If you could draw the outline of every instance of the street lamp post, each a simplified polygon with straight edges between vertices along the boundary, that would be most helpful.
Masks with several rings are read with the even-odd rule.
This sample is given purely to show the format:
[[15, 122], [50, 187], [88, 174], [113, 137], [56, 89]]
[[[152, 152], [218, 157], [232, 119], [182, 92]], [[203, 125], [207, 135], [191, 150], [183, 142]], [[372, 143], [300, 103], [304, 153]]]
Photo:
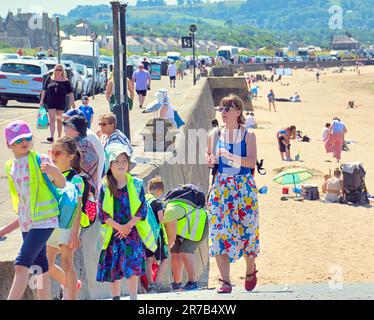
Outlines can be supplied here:
[[190, 33], [192, 37], [192, 41], [193, 57], [193, 85], [196, 85], [196, 71], [195, 54], [195, 40], [194, 33], [195, 33], [197, 29], [196, 25], [192, 24], [191, 26], [190, 24], [190, 29], [191, 33]]
[[92, 90], [92, 98], [94, 101], [95, 97], [95, 92], [96, 86], [95, 79], [96, 65], [95, 52], [96, 54], [95, 45], [95, 40], [97, 39], [97, 35], [96, 33], [92, 33], [90, 37], [91, 37], [93, 50], [92, 55], [93, 70], [92, 77], [93, 81]]
[[117, 128], [125, 134], [131, 142], [130, 132], [128, 103], [127, 86], [127, 68], [126, 45], [126, 4], [122, 4], [118, 1], [111, 2], [113, 18], [113, 49], [114, 65], [113, 76], [115, 90], [114, 92], [115, 102], [112, 111], [116, 116], [117, 120]]
[[60, 35], [60, 26], [59, 17], [56, 17], [56, 21], [57, 37], [57, 54], [58, 62], [60, 65], [61, 57], [61, 52]]
[[124, 133], [130, 140], [130, 135], [129, 112], [128, 95], [127, 84], [127, 43], [126, 38], [127, 34], [126, 29], [126, 12], [127, 4], [121, 4], [120, 7], [120, 35], [123, 51], [122, 53], [123, 57], [123, 77], [124, 103], [122, 107], [123, 123], [124, 129]]

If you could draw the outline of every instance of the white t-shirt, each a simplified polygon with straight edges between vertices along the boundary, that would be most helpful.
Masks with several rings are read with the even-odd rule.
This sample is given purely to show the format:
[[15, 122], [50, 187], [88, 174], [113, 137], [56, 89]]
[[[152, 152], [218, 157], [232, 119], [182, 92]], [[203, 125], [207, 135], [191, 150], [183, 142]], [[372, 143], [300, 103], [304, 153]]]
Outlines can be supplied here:
[[249, 115], [249, 116], [246, 117], [246, 120], [244, 126], [246, 129], [251, 128], [255, 128], [256, 126], [256, 122], [254, 118], [255, 117], [253, 117]]
[[103, 172], [105, 159], [103, 143], [102, 145], [101, 141], [97, 135], [91, 130], [87, 128], [87, 139], [91, 141], [95, 148], [99, 157], [98, 169], [99, 179], [100, 180], [101, 180], [101, 176]]
[[[41, 221], [33, 222], [31, 218], [30, 203], [30, 173], [28, 161], [28, 155], [20, 158], [14, 159], [10, 172], [13, 181], [19, 198], [18, 214], [19, 224], [22, 232], [28, 232], [32, 229], [41, 229], [58, 228], [59, 224], [58, 221], [58, 217], [47, 219]], [[45, 154], [40, 154], [41, 162], [51, 162], [49, 158]]]
[[170, 77], [172, 77], [176, 76], [177, 72], [177, 70], [175, 64], [170, 64], [168, 68], [168, 73]]
[[327, 137], [328, 137], [329, 129], [330, 128], [325, 127], [322, 131], [322, 141], [326, 141]]

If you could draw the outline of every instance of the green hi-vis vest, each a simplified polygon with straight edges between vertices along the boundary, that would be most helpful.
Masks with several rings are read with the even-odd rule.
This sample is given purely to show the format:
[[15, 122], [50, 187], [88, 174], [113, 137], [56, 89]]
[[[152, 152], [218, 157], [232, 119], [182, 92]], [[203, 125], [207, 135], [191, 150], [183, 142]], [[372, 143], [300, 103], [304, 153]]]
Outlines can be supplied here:
[[[30, 179], [30, 213], [32, 221], [35, 222], [55, 217], [60, 215], [58, 203], [53, 194], [48, 187], [45, 181], [37, 162], [37, 153], [33, 152], [29, 152], [28, 159]], [[14, 183], [10, 174], [13, 162], [12, 158], [5, 163], [5, 169], [8, 179], [13, 209], [17, 215], [18, 214], [19, 206], [19, 198]]]
[[190, 205], [182, 201], [178, 200], [171, 200], [168, 205], [178, 205], [184, 208], [185, 214], [183, 217], [177, 220], [177, 235], [189, 240], [194, 241], [201, 241], [205, 228], [207, 217], [207, 213], [204, 208], [197, 208]]
[[[156, 225], [157, 230], [155, 230], [158, 235], [160, 231], [161, 230], [165, 244], [168, 245], [168, 239], [165, 227], [163, 223], [161, 221], [157, 227]], [[151, 205], [152, 201], [153, 201], [157, 199], [154, 195], [149, 193], [150, 194], [146, 194], [145, 197], [149, 206]], [[153, 212], [152, 208], [150, 207], [151, 210], [155, 217], [157, 214], [157, 212]], [[159, 237], [157, 237], [156, 239], [157, 241]], [[152, 227], [152, 224], [151, 225]]]
[[[129, 174], [127, 174], [127, 186], [129, 197], [130, 207], [130, 211], [133, 218], [142, 204], [139, 199], [139, 195], [143, 186], [143, 181], [139, 179], [135, 178], [135, 179]], [[150, 251], [155, 252], [157, 249], [157, 245], [155, 240], [153, 234], [151, 227], [147, 219], [143, 220], [139, 220], [135, 225], [136, 228], [141, 239], [144, 244]], [[113, 220], [114, 214], [114, 198], [106, 184], [104, 182], [105, 191], [103, 203], [103, 209]], [[113, 228], [110, 226], [102, 223], [100, 232], [102, 244], [102, 249], [106, 250], [109, 244], [112, 237], [113, 232]]]

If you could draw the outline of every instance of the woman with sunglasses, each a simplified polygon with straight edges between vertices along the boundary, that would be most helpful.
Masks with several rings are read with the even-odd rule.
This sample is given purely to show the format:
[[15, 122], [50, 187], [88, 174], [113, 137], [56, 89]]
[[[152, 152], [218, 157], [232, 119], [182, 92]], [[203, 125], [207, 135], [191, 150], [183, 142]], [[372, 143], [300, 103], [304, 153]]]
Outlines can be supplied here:
[[47, 141], [52, 143], [54, 139], [56, 119], [57, 121], [57, 127], [58, 137], [60, 138], [62, 134], [62, 115], [65, 109], [69, 109], [66, 105], [67, 101], [67, 97], [69, 97], [69, 105], [75, 109], [74, 94], [69, 80], [66, 76], [65, 70], [62, 64], [56, 64], [52, 74], [45, 82], [41, 96], [40, 103], [41, 107], [46, 102], [48, 108], [48, 112], [50, 125], [50, 136]]
[[13, 209], [17, 216], [9, 225], [0, 229], [0, 237], [5, 235], [20, 227], [22, 232], [23, 242], [19, 253], [15, 261], [15, 276], [8, 296], [8, 300], [21, 300], [28, 283], [30, 273], [35, 273], [43, 285], [37, 289], [37, 299], [51, 299], [51, 287], [46, 249], [46, 243], [54, 230], [59, 227], [58, 220], [59, 210], [58, 203], [43, 177], [42, 173], [46, 174], [53, 184], [58, 188], [64, 188], [66, 182], [65, 178], [47, 156], [32, 151], [32, 132], [25, 121], [17, 120], [8, 124], [5, 129], [5, 138], [8, 148], [12, 151], [14, 158], [8, 160], [5, 165], [5, 169], [8, 179]]
[[210, 220], [210, 235], [211, 239], [210, 254], [215, 257], [221, 277], [219, 281], [223, 284], [217, 293], [231, 293], [232, 287], [230, 280], [230, 264], [244, 256], [246, 262], [245, 287], [246, 291], [252, 291], [257, 283], [255, 260], [259, 253], [259, 216], [257, 196], [257, 190], [253, 176], [257, 158], [256, 137], [254, 133], [244, 128], [245, 119], [243, 113], [243, 101], [235, 95], [230, 95], [222, 99], [218, 109], [221, 113], [224, 129], [215, 130], [208, 136], [207, 161], [209, 167], [213, 168], [218, 163], [218, 171], [215, 177], [209, 198]]
[[108, 145], [114, 143], [118, 143], [123, 145], [127, 145], [130, 151], [133, 152], [133, 149], [129, 140], [126, 135], [116, 128], [117, 124], [117, 119], [114, 113], [107, 113], [109, 114], [104, 114], [99, 117], [99, 121], [100, 131], [97, 132], [97, 135], [100, 137], [105, 150]]

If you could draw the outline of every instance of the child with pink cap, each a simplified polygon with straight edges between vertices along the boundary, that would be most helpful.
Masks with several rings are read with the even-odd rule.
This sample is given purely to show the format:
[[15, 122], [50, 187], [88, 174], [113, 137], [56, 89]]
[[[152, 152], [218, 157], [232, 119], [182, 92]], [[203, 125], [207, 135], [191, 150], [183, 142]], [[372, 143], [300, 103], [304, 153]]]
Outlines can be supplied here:
[[51, 285], [48, 270], [48, 262], [46, 254], [46, 243], [54, 229], [58, 227], [58, 215], [60, 214], [58, 204], [43, 177], [44, 172], [57, 188], [64, 188], [66, 179], [46, 155], [41, 155], [31, 150], [33, 135], [27, 123], [21, 120], [16, 120], [8, 124], [4, 130], [7, 146], [14, 153], [14, 158], [8, 160], [5, 164], [5, 170], [8, 178], [10, 193], [13, 209], [18, 217], [6, 226], [0, 229], [0, 237], [5, 235], [20, 227], [22, 232], [23, 242], [19, 253], [15, 261], [15, 276], [8, 296], [8, 300], [17, 300], [21, 299], [28, 283], [29, 274], [35, 274], [38, 299], [51, 299]]

